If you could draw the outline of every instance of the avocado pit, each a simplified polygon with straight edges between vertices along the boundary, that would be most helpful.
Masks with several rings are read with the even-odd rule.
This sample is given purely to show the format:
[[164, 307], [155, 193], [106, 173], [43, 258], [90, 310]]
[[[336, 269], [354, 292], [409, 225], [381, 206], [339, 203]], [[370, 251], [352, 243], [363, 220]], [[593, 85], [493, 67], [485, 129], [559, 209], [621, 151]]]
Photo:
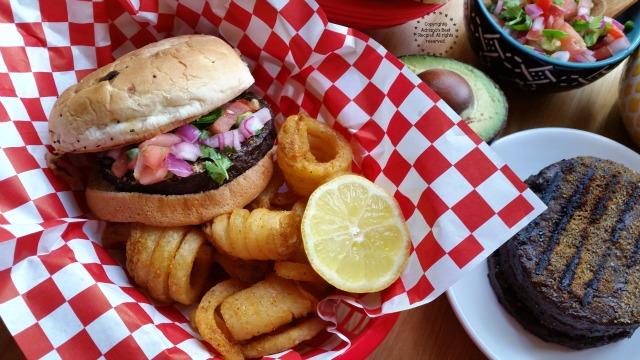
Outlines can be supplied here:
[[462, 76], [455, 72], [447, 69], [431, 69], [418, 74], [419, 78], [423, 81], [459, 115], [472, 106], [475, 99], [473, 91], [469, 83]]
[[398, 58], [423, 81], [458, 114], [481, 139], [489, 144], [499, 136], [506, 125], [508, 114], [508, 104], [505, 95], [496, 83], [483, 72], [471, 65], [449, 58], [426, 55], [406, 55]]

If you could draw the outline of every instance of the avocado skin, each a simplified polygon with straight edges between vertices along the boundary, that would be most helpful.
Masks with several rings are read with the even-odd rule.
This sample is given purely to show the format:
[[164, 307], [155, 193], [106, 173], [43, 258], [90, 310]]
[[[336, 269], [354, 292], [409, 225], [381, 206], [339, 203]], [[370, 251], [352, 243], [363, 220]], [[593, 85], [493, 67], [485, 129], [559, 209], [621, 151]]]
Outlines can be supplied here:
[[460, 115], [473, 131], [481, 137], [485, 142], [490, 143], [498, 137], [506, 126], [508, 115], [508, 104], [504, 93], [494, 81], [481, 71], [472, 66], [453, 59], [427, 55], [406, 55], [398, 57], [415, 75], [431, 69], [446, 69], [457, 73], [467, 80], [473, 91], [475, 100], [473, 105]]

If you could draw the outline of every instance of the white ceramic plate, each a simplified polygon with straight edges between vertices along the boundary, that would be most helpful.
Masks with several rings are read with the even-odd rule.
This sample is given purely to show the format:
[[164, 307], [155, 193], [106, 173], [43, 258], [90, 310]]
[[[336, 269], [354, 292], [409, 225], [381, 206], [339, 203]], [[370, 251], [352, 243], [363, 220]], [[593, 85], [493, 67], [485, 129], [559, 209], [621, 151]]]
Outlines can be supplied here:
[[[486, 356], [492, 359], [507, 360], [534, 359], [590, 360], [595, 359], [640, 359], [640, 330], [635, 333], [633, 337], [611, 344], [596, 348], [577, 351], [561, 346], [545, 342], [527, 332], [499, 304], [489, 284], [487, 277], [487, 264], [483, 262], [447, 291], [448, 298], [459, 320], [469, 335]], [[591, 133], [572, 129], [552, 128], [544, 128], [519, 132], [497, 140], [491, 146], [522, 179], [538, 172], [546, 166], [560, 160], [581, 155], [589, 155], [613, 160], [640, 172], [640, 155], [634, 151], [607, 138]]]

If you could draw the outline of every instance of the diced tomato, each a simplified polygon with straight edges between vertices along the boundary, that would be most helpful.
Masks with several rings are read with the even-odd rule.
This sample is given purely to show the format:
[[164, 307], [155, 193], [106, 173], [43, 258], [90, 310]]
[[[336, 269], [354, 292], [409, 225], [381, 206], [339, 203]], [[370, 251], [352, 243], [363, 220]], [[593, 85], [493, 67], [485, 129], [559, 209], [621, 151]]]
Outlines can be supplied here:
[[568, 23], [564, 22], [557, 30], [560, 30], [566, 33], [568, 36], [564, 38], [559, 39], [561, 46], [562, 50], [568, 51], [572, 55], [581, 53], [587, 48], [584, 40], [576, 30]]
[[564, 19], [566, 18], [565, 13], [565, 9], [562, 7], [555, 4], [551, 4], [549, 7], [548, 11], [548, 15], [552, 16], [555, 18], [560, 18]]
[[553, 2], [553, 0], [537, 0], [536, 3], [544, 12], [545, 13], [546, 13], [550, 10], [549, 9]]
[[140, 174], [138, 181], [143, 185], [147, 185], [156, 183], [164, 180], [169, 170], [165, 167], [160, 167], [155, 169], [148, 167], [144, 167]]
[[601, 60], [606, 59], [612, 56], [612, 54], [608, 46], [601, 46], [594, 50], [594, 57], [597, 61]]
[[249, 101], [243, 100], [237, 100], [228, 105], [225, 109], [224, 113], [209, 127], [209, 131], [214, 134], [225, 132], [230, 130], [235, 124], [237, 120], [238, 116], [244, 113], [252, 111], [253, 107]]
[[624, 30], [621, 30], [617, 27], [612, 25], [609, 30], [608, 33], [608, 34], [612, 36], [613, 39], [617, 39], [622, 38], [626, 36], [623, 31]]
[[126, 155], [124, 151], [121, 151], [120, 155], [118, 157], [114, 162], [111, 169], [114, 175], [119, 178], [122, 178], [126, 173], [129, 169], [128, 163]]
[[166, 133], [157, 135], [152, 138], [147, 140], [140, 144], [140, 147], [143, 147], [147, 145], [156, 145], [160, 146], [169, 147], [182, 141], [184, 141], [179, 136], [173, 133]]
[[139, 155], [141, 155], [145, 165], [153, 169], [157, 169], [164, 166], [164, 161], [170, 152], [170, 148], [162, 146], [154, 145], [147, 145], [140, 149]]

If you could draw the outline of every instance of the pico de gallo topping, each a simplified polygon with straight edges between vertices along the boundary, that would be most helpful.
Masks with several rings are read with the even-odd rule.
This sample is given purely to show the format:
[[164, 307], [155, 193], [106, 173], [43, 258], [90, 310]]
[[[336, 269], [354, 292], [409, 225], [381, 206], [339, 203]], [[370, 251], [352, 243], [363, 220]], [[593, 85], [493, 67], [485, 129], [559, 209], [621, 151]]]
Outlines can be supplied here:
[[590, 14], [593, 7], [593, 0], [485, 0], [489, 2], [488, 9], [498, 24], [517, 41], [540, 54], [546, 55], [557, 60], [586, 63], [606, 59], [629, 48], [631, 44], [625, 33], [634, 25], [630, 22], [623, 24], [610, 17]]
[[160, 134], [139, 144], [107, 151], [102, 161], [112, 161], [111, 170], [116, 177], [123, 178], [129, 171], [133, 171], [133, 176], [141, 185], [150, 185], [164, 180], [172, 176], [187, 177], [197, 171], [198, 167], [202, 167], [217, 183], [221, 184], [230, 177], [226, 171], [234, 164], [224, 153], [240, 151], [243, 141], [258, 134], [271, 117], [270, 109], [261, 106], [257, 100], [238, 99], [230, 102], [190, 123], [181, 126], [169, 133]]

